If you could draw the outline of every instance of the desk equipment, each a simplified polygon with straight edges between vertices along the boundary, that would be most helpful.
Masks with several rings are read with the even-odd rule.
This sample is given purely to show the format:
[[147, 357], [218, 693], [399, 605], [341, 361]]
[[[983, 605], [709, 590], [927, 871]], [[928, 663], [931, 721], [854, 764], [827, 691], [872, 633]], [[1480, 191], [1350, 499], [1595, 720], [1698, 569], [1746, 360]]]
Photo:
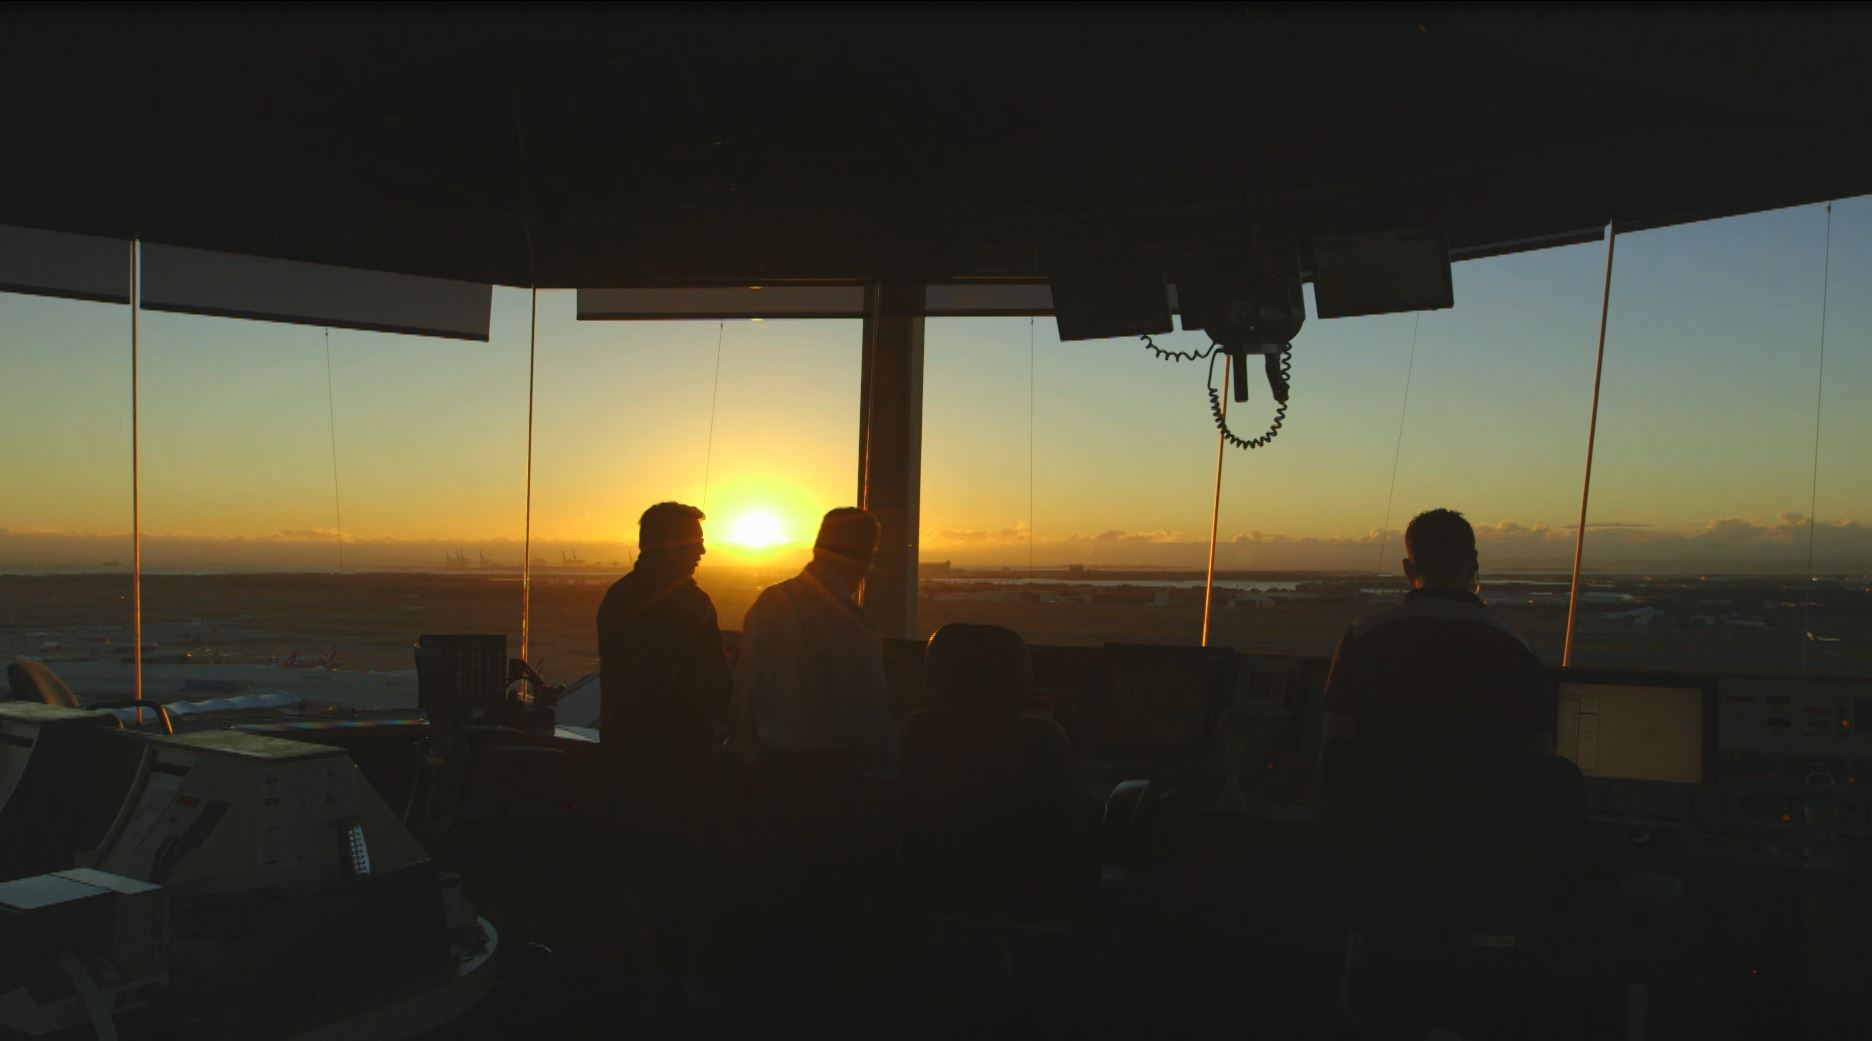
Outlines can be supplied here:
[[487, 992], [495, 968], [493, 931], [463, 906], [449, 909], [435, 864], [342, 750], [235, 730], [205, 730], [179, 734], [123, 729], [111, 715], [9, 703], [0, 712], [0, 827], [11, 829], [5, 850], [15, 870], [0, 891], [0, 1029], [36, 1035], [90, 1026], [95, 1037], [118, 1037], [119, 1020], [136, 1028], [124, 1036], [283, 1038], [347, 1031], [355, 1036], [408, 1037], [443, 1024]]
[[1229, 650], [1190, 647], [1108, 644], [1100, 651], [1101, 683], [1096, 695], [1096, 718], [1090, 722], [1096, 755], [1143, 763], [1190, 763], [1198, 760], [1229, 697], [1235, 680], [1235, 658]]
[[95, 798], [99, 790], [113, 790], [120, 797], [128, 780], [83, 753], [88, 739], [115, 727], [118, 723], [107, 713], [52, 706], [37, 702], [0, 701], [0, 882], [71, 867], [76, 853], [93, 846], [115, 813], [117, 803]]
[[1558, 679], [1557, 752], [1575, 763], [1585, 776], [1696, 785], [1715, 778], [1716, 722], [1714, 685], [1707, 679], [1693, 676], [1565, 669]]

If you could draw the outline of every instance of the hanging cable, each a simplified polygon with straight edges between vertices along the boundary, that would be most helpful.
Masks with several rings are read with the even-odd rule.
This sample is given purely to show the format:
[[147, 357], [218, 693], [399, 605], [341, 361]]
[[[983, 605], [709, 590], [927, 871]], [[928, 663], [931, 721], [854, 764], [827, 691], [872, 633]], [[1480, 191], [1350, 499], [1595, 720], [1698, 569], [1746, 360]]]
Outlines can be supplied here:
[[1592, 399], [1589, 416], [1589, 428], [1579, 521], [1576, 533], [1576, 546], [1570, 581], [1568, 607], [1563, 646], [1562, 667], [1571, 665], [1578, 603], [1583, 549], [1589, 506], [1590, 483], [1593, 463], [1609, 308], [1609, 297], [1612, 281], [1616, 231], [1616, 221], [1609, 221], [1607, 227], [1607, 250], [1601, 314], [1598, 336]]
[[[1216, 550], [1219, 530], [1219, 507], [1224, 460], [1230, 437], [1225, 426], [1226, 408], [1227, 404], [1225, 399], [1219, 403], [1220, 415], [1224, 420], [1224, 424], [1218, 434], [1216, 473], [1212, 497], [1212, 514], [1206, 570], [1202, 622], [1199, 646], [1208, 647], [1212, 608]], [[1228, 381], [1230, 359], [1224, 355], [1224, 384]]]
[[1176, 362], [1195, 361], [1209, 359], [1215, 352], [1218, 346], [1212, 342], [1208, 348], [1200, 351], [1185, 351], [1169, 350], [1156, 345], [1150, 335], [1144, 335], [1139, 337], [1146, 349], [1162, 360]]
[[[1209, 396], [1211, 413], [1217, 428], [1226, 443], [1242, 449], [1258, 449], [1266, 446], [1278, 436], [1284, 424], [1288, 406], [1286, 400], [1278, 401], [1274, 416], [1267, 431], [1258, 437], [1245, 439], [1235, 434], [1228, 425], [1221, 391], [1215, 383], [1215, 361], [1218, 356], [1213, 344], [1209, 356], [1210, 365], [1207, 391]], [[1282, 344], [1279, 354], [1278, 366], [1282, 383], [1291, 383], [1292, 355], [1292, 344]], [[1228, 369], [1225, 361], [1224, 382], [1226, 386]]]
[[139, 701], [143, 696], [141, 582], [140, 477], [140, 398], [138, 318], [139, 302], [140, 240], [134, 238], [129, 244], [129, 289], [132, 402], [132, 508], [133, 512], [132, 581], [131, 602], [133, 654], [132, 697]]
[[1028, 520], [1029, 538], [1029, 566], [1030, 578], [1035, 566], [1035, 405], [1036, 398], [1035, 381], [1036, 377], [1035, 354], [1035, 318], [1030, 316], [1029, 343], [1029, 516]]
[[1819, 345], [1816, 380], [1816, 404], [1810, 502], [1808, 517], [1809, 537], [1808, 571], [1809, 580], [1803, 605], [1801, 649], [1799, 667], [1804, 671], [1807, 666], [1808, 646], [1813, 640], [1810, 617], [1813, 603], [1813, 590], [1817, 580], [1816, 566], [1817, 498], [1822, 426], [1828, 299], [1830, 284], [1830, 249], [1832, 205], [1829, 201], [1826, 207], [1825, 244], [1823, 248], [1823, 275], [1819, 330]]
[[330, 327], [323, 329], [328, 390], [328, 420], [330, 436], [332, 478], [334, 499], [334, 513], [337, 541], [338, 571], [341, 576], [345, 574], [343, 530], [339, 485], [338, 452], [336, 438], [334, 392], [331, 352]]
[[1388, 537], [1400, 460], [1402, 437], [1405, 427], [1410, 389], [1414, 371], [1414, 363], [1422, 312], [1417, 312], [1414, 317], [1412, 337], [1395, 444], [1393, 465], [1383, 523], [1381, 527], [1381, 545], [1376, 573], [1383, 575], [1387, 570]]
[[725, 336], [725, 322], [719, 322], [716, 358], [711, 399], [711, 409], [705, 456], [705, 468], [701, 507], [706, 512], [712, 466], [712, 450], [715, 431], [723, 341]]
[[530, 662], [530, 624], [531, 618], [530, 585], [531, 557], [530, 546], [531, 524], [531, 497], [532, 485], [537, 337], [537, 287], [533, 286], [530, 294], [529, 371], [527, 409], [527, 431], [524, 502], [522, 573], [522, 608], [520, 650], [520, 659]]

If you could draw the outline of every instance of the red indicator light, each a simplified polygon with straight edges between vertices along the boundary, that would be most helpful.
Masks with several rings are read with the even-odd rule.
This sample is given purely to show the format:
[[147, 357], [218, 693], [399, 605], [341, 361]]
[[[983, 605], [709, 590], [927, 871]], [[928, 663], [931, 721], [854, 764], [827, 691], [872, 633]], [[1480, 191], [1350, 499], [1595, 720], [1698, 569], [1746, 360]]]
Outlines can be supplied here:
[[1839, 721], [1842, 728], [1850, 728], [1851, 724], [1850, 719], [1843, 719]]
[[195, 797], [183, 795], [178, 797], [176, 801], [178, 806], [182, 808], [191, 808], [197, 805], [198, 801]]
[[1792, 819], [1790, 814], [1784, 814], [1780, 816], [1783, 823], [1790, 823]]

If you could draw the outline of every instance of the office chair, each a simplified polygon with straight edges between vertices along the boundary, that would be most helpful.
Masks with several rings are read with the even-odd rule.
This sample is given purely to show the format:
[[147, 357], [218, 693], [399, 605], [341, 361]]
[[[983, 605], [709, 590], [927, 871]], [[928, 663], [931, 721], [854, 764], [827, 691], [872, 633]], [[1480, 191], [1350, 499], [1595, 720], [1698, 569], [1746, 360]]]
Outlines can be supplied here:
[[[1435, 710], [1411, 709], [1409, 718], [1359, 720], [1362, 732], [1385, 734], [1383, 742], [1330, 741], [1324, 751], [1322, 821], [1346, 936], [1340, 995], [1342, 1012], [1357, 1027], [1452, 1028], [1464, 1036], [1527, 1036], [1531, 1026], [1553, 1020], [1544, 987], [1552, 976], [1546, 953], [1559, 927], [1585, 820], [1584, 779], [1565, 758], [1521, 752], [1523, 738], [1508, 733], [1492, 734], [1486, 722], [1441, 717]], [[1391, 1004], [1360, 1002], [1360, 991], [1408, 981], [1385, 989]]]
[[924, 914], [926, 951], [943, 952], [929, 968], [933, 979], [946, 979], [962, 993], [1010, 998], [1075, 946], [1075, 909], [1097, 882], [1084, 846], [1069, 739], [1055, 723], [1022, 715], [1033, 693], [1032, 665], [1025, 644], [1015, 632], [998, 626], [950, 624], [931, 636], [926, 652], [927, 670], [939, 704], [907, 722], [903, 739], [902, 778], [905, 835], [902, 851]]
[[49, 706], [69, 708], [80, 708], [78, 700], [72, 691], [50, 668], [38, 662], [21, 659], [8, 664], [7, 675], [13, 698], [17, 700], [37, 701]]

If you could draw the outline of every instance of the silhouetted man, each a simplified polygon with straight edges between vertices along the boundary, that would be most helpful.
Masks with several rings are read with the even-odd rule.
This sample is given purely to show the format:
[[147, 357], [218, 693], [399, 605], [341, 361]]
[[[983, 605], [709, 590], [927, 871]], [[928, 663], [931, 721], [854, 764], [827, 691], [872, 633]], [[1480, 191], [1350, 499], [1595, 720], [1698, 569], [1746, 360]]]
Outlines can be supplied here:
[[1400, 605], [1353, 625], [1339, 644], [1326, 685], [1327, 737], [1356, 739], [1363, 744], [1408, 740], [1506, 742], [1531, 750], [1551, 750], [1557, 708], [1538, 657], [1527, 643], [1487, 609], [1477, 593], [1479, 562], [1473, 529], [1459, 512], [1437, 508], [1414, 517], [1406, 531], [1403, 570], [1412, 587]]
[[774, 759], [822, 760], [865, 772], [894, 771], [898, 734], [889, 706], [880, 633], [857, 603], [857, 591], [873, 566], [878, 540], [878, 523], [864, 510], [841, 507], [824, 515], [811, 561], [799, 575], [764, 590], [747, 613], [736, 657], [735, 684], [736, 707], [742, 734]]
[[[639, 521], [639, 553], [634, 568], [609, 589], [596, 614], [600, 662], [602, 745], [613, 771], [655, 778], [674, 772], [684, 777], [705, 771], [715, 744], [715, 719], [725, 720], [732, 687], [714, 606], [692, 577], [705, 551], [700, 509], [667, 501], [650, 507]], [[664, 799], [678, 794], [665, 789], [657, 794]]]
[[640, 979], [652, 999], [664, 997], [679, 977], [692, 1001], [701, 994], [697, 964], [706, 931], [708, 871], [717, 818], [715, 771], [711, 769], [716, 719], [725, 720], [732, 686], [714, 605], [692, 578], [705, 549], [699, 509], [667, 501], [650, 507], [639, 520], [639, 553], [634, 568], [610, 587], [597, 612], [601, 693], [601, 749], [626, 833], [633, 841], [628, 891], [630, 928]]

